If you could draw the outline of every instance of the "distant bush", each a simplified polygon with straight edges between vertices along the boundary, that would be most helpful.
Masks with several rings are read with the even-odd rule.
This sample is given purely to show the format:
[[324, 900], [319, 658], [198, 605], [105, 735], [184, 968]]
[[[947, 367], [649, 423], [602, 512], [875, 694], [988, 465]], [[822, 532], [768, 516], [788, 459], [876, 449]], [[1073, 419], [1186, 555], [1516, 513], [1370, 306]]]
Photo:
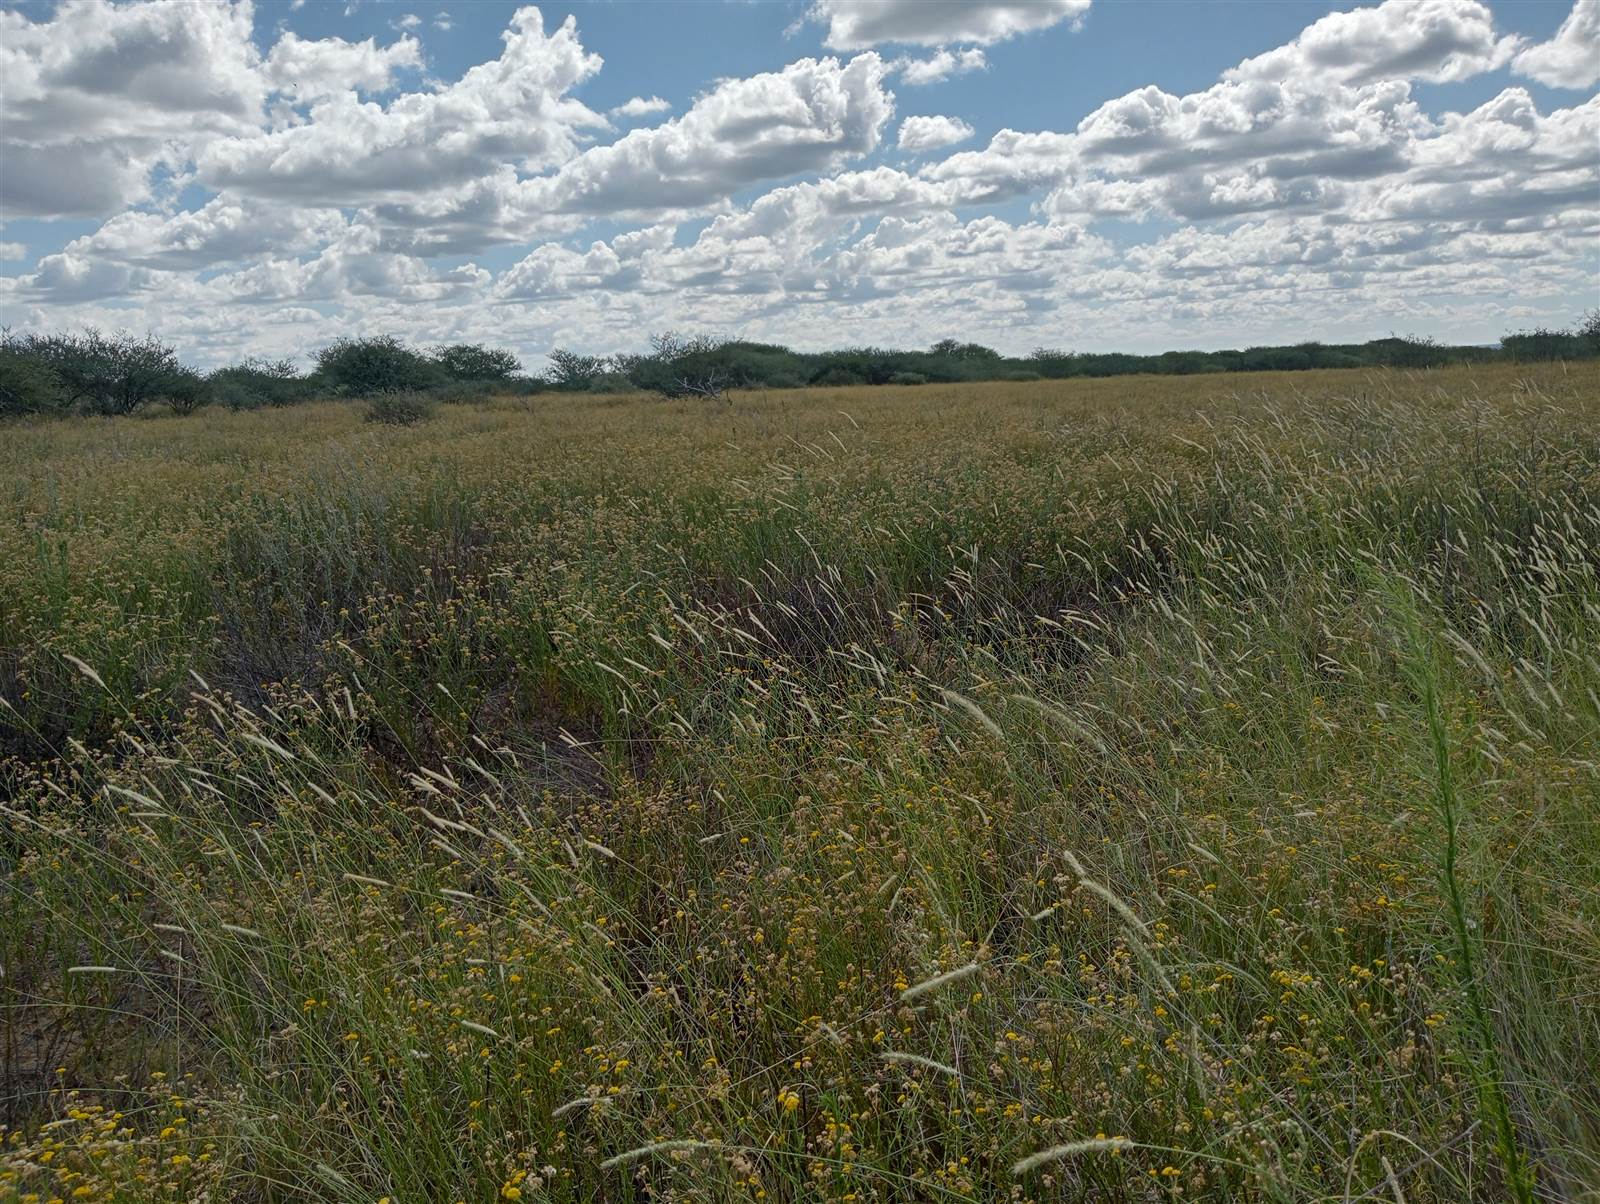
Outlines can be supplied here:
[[508, 387], [505, 383], [493, 380], [481, 379], [463, 379], [447, 381], [430, 387], [426, 392], [429, 397], [440, 402], [452, 404], [483, 400], [491, 396], [498, 391], [503, 391]]
[[810, 383], [820, 387], [842, 387], [862, 385], [867, 383], [864, 376], [848, 367], [834, 365], [826, 368], [815, 376]]
[[635, 387], [649, 390], [667, 398], [691, 397], [716, 398], [723, 396], [728, 389], [742, 383], [746, 373], [736, 361], [736, 355], [725, 341], [705, 336], [686, 337], [672, 332], [651, 336], [652, 351], [651, 355], [627, 357], [621, 365]]
[[65, 408], [66, 403], [54, 374], [41, 358], [29, 350], [26, 340], [0, 331], [0, 417], [8, 417], [59, 412]]
[[567, 391], [592, 391], [601, 378], [613, 373], [615, 366], [609, 357], [587, 356], [560, 347], [549, 352], [550, 368], [549, 377], [554, 388]]
[[930, 347], [928, 354], [935, 357], [959, 360], [990, 362], [998, 361], [1002, 358], [999, 352], [977, 343], [963, 343], [953, 339], [944, 339]]
[[592, 379], [588, 392], [605, 395], [624, 394], [637, 391], [637, 387], [626, 373], [614, 370], [602, 373]]
[[316, 371], [303, 375], [290, 360], [250, 359], [200, 377], [179, 362], [173, 349], [155, 336], [105, 335], [92, 328], [78, 334], [0, 334], [0, 417], [71, 412], [126, 414], [163, 399], [181, 414], [213, 401], [234, 410], [287, 405], [323, 396], [371, 399], [395, 392], [416, 393], [438, 402], [469, 402], [500, 394], [523, 396], [552, 391], [618, 394], [644, 389], [668, 398], [725, 396], [731, 390], [1097, 378], [1139, 373], [1167, 375], [1370, 367], [1426, 369], [1445, 365], [1600, 358], [1600, 310], [1593, 310], [1570, 329], [1535, 328], [1506, 334], [1498, 346], [1450, 345], [1430, 337], [1395, 335], [1358, 344], [1327, 344], [1317, 341], [1208, 351], [1174, 350], [1152, 355], [1076, 352], [1040, 347], [1022, 357], [1008, 357], [982, 344], [944, 338], [923, 351], [861, 346], [818, 352], [795, 351], [782, 345], [671, 333], [652, 336], [650, 352], [597, 356], [556, 348], [544, 374], [526, 374], [513, 353], [481, 344], [447, 344], [423, 352], [391, 336], [338, 339], [316, 353]]
[[636, 386], [669, 398], [688, 397], [719, 398], [732, 389], [763, 388], [797, 388], [812, 383], [820, 358], [796, 353], [783, 346], [702, 336], [685, 336], [670, 332], [652, 337], [652, 354], [618, 357], [618, 362]]
[[1534, 362], [1592, 358], [1600, 355], [1600, 308], [1586, 313], [1573, 330], [1553, 330], [1542, 327], [1506, 335], [1501, 339], [1501, 347], [1508, 357], [1517, 362]]
[[371, 398], [391, 392], [426, 389], [445, 380], [444, 372], [436, 362], [392, 336], [375, 336], [362, 338], [342, 338], [316, 352], [317, 374], [332, 393], [340, 396]]
[[162, 396], [175, 414], [182, 415], [190, 414], [210, 403], [213, 396], [209, 380], [198, 372], [187, 368], [180, 368], [169, 377], [162, 389]]
[[513, 395], [527, 396], [551, 391], [553, 387], [552, 382], [544, 376], [535, 374], [513, 376], [506, 383], [506, 390]]
[[408, 391], [398, 391], [376, 395], [368, 401], [364, 419], [369, 422], [395, 426], [409, 426], [418, 424], [434, 417], [435, 405], [432, 399], [420, 393]]
[[78, 334], [32, 334], [10, 341], [19, 354], [51, 374], [62, 407], [75, 407], [92, 414], [129, 414], [154, 401], [186, 371], [179, 362], [175, 349], [154, 335], [137, 337], [123, 330], [109, 335], [91, 327]]
[[234, 411], [287, 406], [310, 400], [316, 393], [316, 382], [299, 372], [291, 359], [271, 360], [251, 357], [240, 364], [217, 369], [208, 378], [216, 401]]
[[438, 347], [431, 354], [432, 361], [450, 381], [507, 382], [522, 372], [521, 362], [511, 352], [478, 344], [457, 344]]

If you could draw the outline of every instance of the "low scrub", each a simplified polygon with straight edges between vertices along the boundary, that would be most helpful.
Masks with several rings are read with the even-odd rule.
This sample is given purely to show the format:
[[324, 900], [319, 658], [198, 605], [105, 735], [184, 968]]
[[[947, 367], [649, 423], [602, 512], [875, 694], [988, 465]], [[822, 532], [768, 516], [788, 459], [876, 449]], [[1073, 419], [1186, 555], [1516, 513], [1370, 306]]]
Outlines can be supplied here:
[[396, 391], [376, 395], [367, 401], [364, 415], [366, 422], [392, 426], [412, 426], [426, 421], [435, 415], [436, 405], [431, 397], [418, 392]]
[[73, 412], [96, 415], [129, 415], [163, 400], [179, 413], [189, 413], [210, 399], [203, 377], [182, 365], [174, 348], [154, 335], [136, 336], [124, 330], [109, 334], [91, 327], [78, 334], [29, 334], [14, 336], [7, 331], [0, 341], [0, 415]]
[[317, 383], [300, 373], [291, 359], [286, 358], [275, 360], [253, 357], [239, 364], [215, 370], [209, 378], [213, 393], [219, 403], [234, 411], [293, 405], [310, 400], [317, 392]]

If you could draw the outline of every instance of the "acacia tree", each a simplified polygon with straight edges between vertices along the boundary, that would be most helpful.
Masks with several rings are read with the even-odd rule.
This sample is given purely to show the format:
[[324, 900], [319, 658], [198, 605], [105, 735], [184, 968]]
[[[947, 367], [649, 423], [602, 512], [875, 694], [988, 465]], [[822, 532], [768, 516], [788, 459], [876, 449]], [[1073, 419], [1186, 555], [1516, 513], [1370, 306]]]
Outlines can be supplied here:
[[453, 381], [506, 381], [522, 372], [521, 363], [512, 352], [479, 344], [456, 344], [438, 347], [433, 353], [431, 358]]
[[315, 391], [314, 381], [300, 373], [293, 360], [289, 358], [275, 360], [251, 356], [240, 363], [215, 370], [208, 379], [214, 393], [222, 403], [235, 410], [247, 410], [266, 406], [281, 407], [309, 400]]
[[54, 376], [66, 405], [76, 405], [97, 414], [130, 414], [162, 395], [185, 372], [174, 349], [154, 335], [138, 337], [124, 330], [107, 336], [92, 326], [79, 334], [28, 335], [18, 343]]
[[672, 331], [651, 336], [653, 354], [635, 366], [634, 378], [660, 395], [670, 398], [694, 396], [719, 400], [735, 382], [723, 341], [710, 336], [685, 337]]
[[936, 343], [929, 348], [929, 354], [952, 359], [988, 361], [1002, 358], [998, 352], [993, 349], [977, 343], [963, 343], [951, 338], [947, 338]]
[[0, 417], [6, 417], [60, 411], [66, 404], [54, 374], [32, 350], [28, 336], [15, 336], [6, 328], [0, 328]]
[[551, 379], [558, 388], [570, 391], [583, 391], [592, 388], [598, 378], [607, 372], [611, 362], [605, 357], [588, 356], [557, 347], [548, 354], [551, 365]]
[[174, 413], [181, 415], [191, 414], [209, 403], [213, 395], [209, 380], [198, 372], [181, 366], [162, 386], [162, 395]]
[[392, 336], [377, 336], [362, 338], [341, 338], [316, 352], [317, 374], [337, 392], [345, 396], [368, 397], [391, 392], [424, 389], [438, 382], [441, 371], [431, 360]]

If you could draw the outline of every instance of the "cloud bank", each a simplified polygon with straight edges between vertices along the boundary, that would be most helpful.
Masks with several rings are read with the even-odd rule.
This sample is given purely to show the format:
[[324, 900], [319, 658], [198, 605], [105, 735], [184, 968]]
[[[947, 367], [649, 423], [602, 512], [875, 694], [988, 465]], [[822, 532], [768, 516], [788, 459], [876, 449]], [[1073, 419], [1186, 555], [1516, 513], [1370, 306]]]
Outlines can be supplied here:
[[[867, 341], [915, 345], [956, 331], [1014, 351], [1039, 344], [1147, 347], [1428, 327], [1460, 329], [1561, 312], [1600, 280], [1600, 97], [1600, 0], [1580, 0], [1551, 40], [1535, 44], [1503, 32], [1479, 0], [1398, 0], [1320, 18], [1283, 46], [1238, 62], [1208, 87], [1179, 95], [1152, 85], [1109, 98], [1068, 127], [985, 133], [958, 113], [898, 115], [897, 85], [934, 97], [942, 80], [990, 66], [984, 49], [1050, 29], [1078, 46], [1087, 0], [1009, 4], [818, 1], [808, 12], [837, 54], [798, 58], [776, 70], [723, 79], [680, 101], [638, 95], [602, 114], [578, 98], [605, 66], [572, 19], [552, 25], [532, 6], [515, 12], [494, 55], [446, 81], [426, 80], [426, 48], [412, 32], [355, 42], [284, 32], [258, 48], [249, 3], [184, 6], [80, 0], [41, 17], [0, 10], [0, 200], [6, 218], [91, 219], [92, 231], [47, 245], [0, 230], [0, 319], [18, 327], [96, 324], [161, 330], [200, 360], [302, 351], [337, 334], [379, 330], [428, 341], [457, 337], [512, 345], [535, 362], [555, 342], [603, 350], [639, 345], [650, 329], [701, 329], [815, 346]], [[1465, 111], [1429, 110], [1417, 88], [1501, 74], [1497, 94]], [[1543, 107], [1521, 80], [1566, 92]], [[892, 58], [877, 46], [933, 48]]]

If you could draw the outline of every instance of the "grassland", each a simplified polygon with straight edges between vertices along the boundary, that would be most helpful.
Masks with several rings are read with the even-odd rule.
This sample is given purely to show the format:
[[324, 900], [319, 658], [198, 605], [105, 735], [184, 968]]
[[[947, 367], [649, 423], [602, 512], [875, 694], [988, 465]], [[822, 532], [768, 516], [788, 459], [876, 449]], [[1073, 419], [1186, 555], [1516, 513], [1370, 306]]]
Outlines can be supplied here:
[[0, 1197], [142, 1201], [1035, 1200], [1600, 1200], [1600, 366], [1459, 368], [743, 394], [727, 406], [614, 397], [453, 406], [413, 429], [366, 425], [350, 406], [14, 425], [0, 429], [0, 827], [4, 1122]]

